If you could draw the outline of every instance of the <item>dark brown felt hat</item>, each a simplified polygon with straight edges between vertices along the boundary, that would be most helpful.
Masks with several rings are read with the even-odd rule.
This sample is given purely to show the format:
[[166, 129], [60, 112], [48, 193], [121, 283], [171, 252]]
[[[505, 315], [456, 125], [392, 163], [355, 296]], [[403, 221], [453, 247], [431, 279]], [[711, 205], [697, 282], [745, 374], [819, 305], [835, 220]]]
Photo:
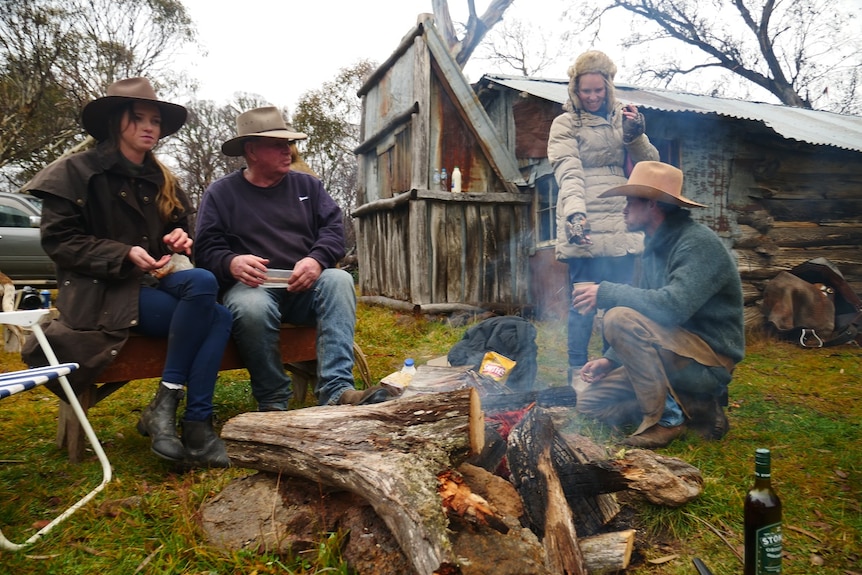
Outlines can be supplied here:
[[187, 117], [187, 109], [183, 106], [158, 99], [148, 79], [143, 76], [116, 81], [108, 87], [106, 96], [99, 98], [88, 103], [82, 110], [82, 123], [86, 131], [98, 141], [105, 141], [109, 135], [108, 120], [116, 108], [130, 101], [140, 101], [154, 104], [159, 107], [161, 116], [160, 138], [175, 133], [184, 125]]

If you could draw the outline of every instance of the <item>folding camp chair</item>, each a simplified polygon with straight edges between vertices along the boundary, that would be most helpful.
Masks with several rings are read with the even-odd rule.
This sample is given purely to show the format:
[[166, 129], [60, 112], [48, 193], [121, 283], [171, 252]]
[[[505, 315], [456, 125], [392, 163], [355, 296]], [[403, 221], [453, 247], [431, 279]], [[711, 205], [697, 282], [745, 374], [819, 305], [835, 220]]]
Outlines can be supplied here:
[[0, 548], [14, 551], [22, 549], [32, 544], [87, 503], [97, 494], [104, 489], [105, 485], [111, 480], [112, 474], [110, 463], [88, 420], [66, 375], [78, 367], [77, 363], [59, 363], [39, 324], [40, 319], [49, 311], [45, 309], [22, 311], [0, 312], [0, 324], [14, 325], [30, 328], [37, 339], [50, 364], [49, 366], [19, 371], [0, 375], [0, 400], [19, 392], [32, 389], [53, 379], [58, 379], [65, 396], [72, 408], [102, 466], [103, 478], [99, 485], [22, 543], [18, 544], [11, 542], [0, 532]]

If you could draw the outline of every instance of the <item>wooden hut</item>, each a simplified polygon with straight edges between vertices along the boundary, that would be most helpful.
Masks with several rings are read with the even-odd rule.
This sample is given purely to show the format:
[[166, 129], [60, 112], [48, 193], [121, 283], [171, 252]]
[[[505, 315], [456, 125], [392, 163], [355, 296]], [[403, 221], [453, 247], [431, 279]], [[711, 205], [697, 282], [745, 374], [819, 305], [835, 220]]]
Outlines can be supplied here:
[[[360, 91], [363, 111], [360, 146], [356, 150], [359, 160], [358, 206], [352, 213], [356, 221], [360, 292], [363, 299], [412, 310], [446, 312], [461, 309], [493, 309], [510, 312], [530, 308], [528, 263], [532, 248], [532, 198], [511, 154], [503, 144], [486, 113], [434, 27], [431, 15], [421, 15], [415, 28], [404, 39], [392, 56], [368, 79]], [[455, 194], [434, 184], [433, 171], [445, 169], [450, 175], [457, 165], [462, 175], [462, 193]]]

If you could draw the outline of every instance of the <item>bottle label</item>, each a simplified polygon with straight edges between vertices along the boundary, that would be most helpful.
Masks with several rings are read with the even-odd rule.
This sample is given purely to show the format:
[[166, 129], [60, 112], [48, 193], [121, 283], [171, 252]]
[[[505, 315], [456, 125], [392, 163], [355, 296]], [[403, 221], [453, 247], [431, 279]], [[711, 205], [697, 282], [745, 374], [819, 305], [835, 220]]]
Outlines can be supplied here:
[[781, 574], [782, 538], [782, 534], [781, 523], [775, 523], [758, 528], [756, 532], [756, 539], [755, 562], [756, 568], [755, 572], [759, 575], [770, 574]]

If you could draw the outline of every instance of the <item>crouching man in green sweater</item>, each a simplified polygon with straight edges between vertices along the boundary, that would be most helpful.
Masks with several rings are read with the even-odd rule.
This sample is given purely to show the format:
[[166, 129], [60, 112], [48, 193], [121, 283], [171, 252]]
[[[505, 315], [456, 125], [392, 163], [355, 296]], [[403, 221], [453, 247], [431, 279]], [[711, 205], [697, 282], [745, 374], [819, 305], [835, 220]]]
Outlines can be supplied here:
[[624, 219], [628, 230], [645, 232], [644, 253], [633, 285], [605, 282], [576, 289], [573, 293], [573, 305], [585, 314], [597, 308], [604, 309], [603, 334], [609, 346], [603, 357], [587, 362], [580, 373], [582, 386], [578, 393], [578, 411], [613, 425], [638, 425], [635, 431], [622, 442], [626, 445], [645, 448], [664, 447], [690, 428], [708, 439], [721, 439], [730, 428], [724, 410], [728, 399], [727, 389], [735, 366], [744, 356], [743, 295], [735, 260], [714, 231], [692, 219], [687, 207], [707, 207], [682, 196], [683, 174], [678, 168], [659, 162], [648, 161], [636, 163], [627, 184], [603, 192], [600, 197], [625, 196]]

